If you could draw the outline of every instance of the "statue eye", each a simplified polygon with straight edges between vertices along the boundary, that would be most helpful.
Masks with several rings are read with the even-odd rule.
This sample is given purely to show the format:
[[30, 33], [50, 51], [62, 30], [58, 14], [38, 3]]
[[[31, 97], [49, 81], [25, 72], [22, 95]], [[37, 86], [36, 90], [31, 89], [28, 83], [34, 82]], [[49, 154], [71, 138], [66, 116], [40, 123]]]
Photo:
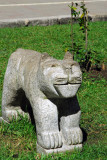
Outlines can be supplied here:
[[51, 67], [58, 67], [56, 66], [58, 65], [55, 64], [51, 65]]

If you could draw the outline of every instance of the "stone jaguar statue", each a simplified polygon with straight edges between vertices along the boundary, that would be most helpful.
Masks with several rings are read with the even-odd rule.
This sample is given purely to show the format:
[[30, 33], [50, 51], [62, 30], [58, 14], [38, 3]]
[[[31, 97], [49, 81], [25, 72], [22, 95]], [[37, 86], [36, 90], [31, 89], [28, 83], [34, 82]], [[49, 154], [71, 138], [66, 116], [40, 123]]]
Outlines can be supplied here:
[[82, 132], [79, 126], [80, 116], [81, 112], [76, 96], [77, 91], [80, 86], [82, 79], [82, 74], [78, 63], [74, 61], [72, 55], [67, 52], [63, 60], [57, 60], [51, 57], [47, 53], [41, 54], [35, 51], [30, 50], [18, 49], [10, 57], [5, 75], [2, 99], [2, 115], [1, 120], [9, 122], [13, 117], [17, 118], [18, 113], [22, 114], [26, 113], [25, 112], [26, 107], [27, 109], [28, 101], [31, 106], [36, 126], [37, 138], [37, 146], [38, 152], [47, 152], [45, 153], [64, 151], [73, 149], [73, 146], [81, 148], [82, 139]]

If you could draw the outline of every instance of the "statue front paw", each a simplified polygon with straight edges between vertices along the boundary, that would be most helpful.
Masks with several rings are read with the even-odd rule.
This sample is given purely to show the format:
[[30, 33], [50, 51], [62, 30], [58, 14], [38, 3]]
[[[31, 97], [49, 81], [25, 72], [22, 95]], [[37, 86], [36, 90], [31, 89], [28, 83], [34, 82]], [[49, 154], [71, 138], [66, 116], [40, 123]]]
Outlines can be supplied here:
[[64, 129], [62, 132], [64, 139], [66, 144], [70, 145], [73, 144], [71, 145], [78, 144], [82, 143], [83, 139], [83, 135], [81, 129], [78, 127], [73, 127], [75, 128], [68, 129]]
[[38, 144], [44, 148], [49, 149], [60, 148], [62, 145], [62, 137], [60, 132], [42, 132], [42, 133], [37, 135], [37, 138]]

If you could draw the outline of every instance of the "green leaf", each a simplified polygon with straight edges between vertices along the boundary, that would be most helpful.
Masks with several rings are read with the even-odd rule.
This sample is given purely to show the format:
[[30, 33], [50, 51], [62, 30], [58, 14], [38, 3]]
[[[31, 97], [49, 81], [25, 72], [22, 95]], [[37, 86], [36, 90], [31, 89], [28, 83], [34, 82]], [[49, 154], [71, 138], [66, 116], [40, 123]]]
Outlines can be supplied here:
[[77, 8], [73, 6], [71, 7], [75, 12], [77, 9]]
[[83, 18], [85, 14], [83, 12], [82, 15], [81, 14], [80, 18]]

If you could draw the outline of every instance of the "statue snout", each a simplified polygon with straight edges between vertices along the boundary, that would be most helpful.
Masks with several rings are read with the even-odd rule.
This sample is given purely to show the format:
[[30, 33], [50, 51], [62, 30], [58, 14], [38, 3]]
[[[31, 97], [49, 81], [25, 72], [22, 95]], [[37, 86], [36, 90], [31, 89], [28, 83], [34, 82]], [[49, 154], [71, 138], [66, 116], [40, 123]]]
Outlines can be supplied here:
[[80, 77], [70, 77], [69, 82], [71, 84], [81, 84], [82, 80], [82, 78]]

